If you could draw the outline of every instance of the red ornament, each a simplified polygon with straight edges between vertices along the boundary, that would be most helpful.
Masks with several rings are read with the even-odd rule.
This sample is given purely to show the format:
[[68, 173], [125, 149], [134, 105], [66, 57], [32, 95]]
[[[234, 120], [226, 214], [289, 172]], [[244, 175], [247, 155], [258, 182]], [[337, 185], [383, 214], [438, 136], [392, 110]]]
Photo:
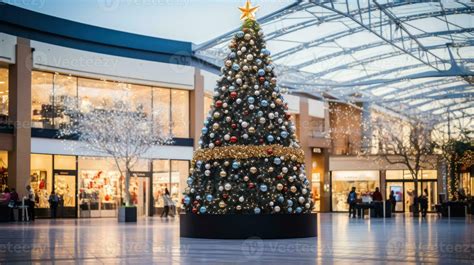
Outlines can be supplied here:
[[219, 140], [217, 140], [214, 142], [216, 146], [217, 146], [221, 145], [221, 141]]
[[263, 139], [259, 139], [259, 143], [262, 144], [264, 143], [264, 140]]
[[283, 179], [283, 176], [281, 175], [277, 175], [277, 179]]
[[246, 109], [243, 113], [244, 115], [248, 115], [249, 113]]
[[196, 214], [197, 212], [197, 208], [193, 208], [192, 211], [192, 213]]
[[266, 151], [268, 155], [274, 154], [273, 153], [273, 149], [272, 148], [268, 148], [270, 149], [266, 149], [268, 150]]
[[286, 188], [285, 186], [283, 189], [283, 193], [284, 191], [286, 193], [288, 190], [287, 186]]
[[287, 113], [285, 114], [287, 119], [290, 119], [291, 118], [291, 114], [289, 113]]
[[255, 186], [255, 184], [251, 182], [248, 184], [249, 189], [253, 189]]
[[198, 205], [199, 203], [196, 199], [193, 203], [194, 205]]
[[231, 124], [231, 126], [234, 130], [235, 129], [237, 128], [237, 124]]
[[219, 100], [215, 102], [215, 107], [219, 108], [222, 107], [223, 103], [223, 102]]
[[230, 196], [227, 194], [223, 194], [223, 198], [226, 199]]
[[234, 91], [230, 93], [230, 97], [234, 99], [236, 98], [238, 94], [236, 94], [238, 93]]
[[231, 144], [232, 143], [236, 143], [238, 139], [236, 136], [232, 136], [230, 139]]
[[265, 77], [259, 77], [259, 80], [262, 84], [265, 80]]

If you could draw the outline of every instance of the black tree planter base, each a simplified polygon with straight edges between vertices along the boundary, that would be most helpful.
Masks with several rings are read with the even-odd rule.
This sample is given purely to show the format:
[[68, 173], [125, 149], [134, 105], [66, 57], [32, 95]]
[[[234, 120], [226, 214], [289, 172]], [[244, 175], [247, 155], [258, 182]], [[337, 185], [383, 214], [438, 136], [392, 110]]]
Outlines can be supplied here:
[[275, 214], [245, 215], [214, 215], [180, 214], [180, 237], [197, 238], [220, 239], [246, 239], [252, 237], [257, 237], [263, 239], [275, 239], [298, 238], [317, 237], [317, 214]]

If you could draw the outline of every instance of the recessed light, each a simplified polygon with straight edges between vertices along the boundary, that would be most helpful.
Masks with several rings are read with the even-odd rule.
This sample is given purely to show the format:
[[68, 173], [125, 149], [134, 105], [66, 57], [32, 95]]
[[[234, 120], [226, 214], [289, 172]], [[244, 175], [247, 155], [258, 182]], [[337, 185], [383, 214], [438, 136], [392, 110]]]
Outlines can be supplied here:
[[5, 81], [0, 81], [0, 84], [5, 84]]

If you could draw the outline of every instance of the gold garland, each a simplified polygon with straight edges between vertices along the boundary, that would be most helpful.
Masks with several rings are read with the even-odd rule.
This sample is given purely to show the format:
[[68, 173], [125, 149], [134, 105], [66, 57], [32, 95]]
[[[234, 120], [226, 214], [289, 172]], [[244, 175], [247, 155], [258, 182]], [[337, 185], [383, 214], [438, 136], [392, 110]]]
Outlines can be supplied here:
[[239, 159], [260, 158], [264, 158], [272, 156], [283, 157], [300, 163], [304, 163], [304, 153], [302, 149], [298, 148], [289, 147], [285, 147], [280, 145], [266, 145], [258, 146], [248, 145], [250, 146], [242, 145], [236, 145], [234, 146], [215, 147], [213, 148], [199, 149], [194, 152], [192, 163], [193, 169], [196, 161], [205, 161], [223, 159]]

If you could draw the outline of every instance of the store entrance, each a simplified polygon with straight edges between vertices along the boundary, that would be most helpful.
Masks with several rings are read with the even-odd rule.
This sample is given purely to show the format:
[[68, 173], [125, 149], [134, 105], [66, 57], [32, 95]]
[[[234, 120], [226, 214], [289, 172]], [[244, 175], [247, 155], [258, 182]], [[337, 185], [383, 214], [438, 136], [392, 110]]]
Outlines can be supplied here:
[[57, 216], [60, 218], [77, 218], [77, 206], [76, 199], [77, 189], [76, 185], [77, 181], [77, 176], [76, 171], [66, 170], [53, 170], [54, 178], [54, 184], [53, 189], [58, 196], [60, 197], [60, 201], [57, 212]]
[[[413, 181], [387, 181], [386, 187], [386, 195], [388, 199], [390, 194], [393, 189], [396, 200], [396, 212], [411, 212], [410, 206], [413, 202], [413, 198], [414, 192], [415, 186]], [[437, 195], [437, 181], [430, 181], [427, 180], [423, 181], [418, 181], [418, 193], [421, 195], [424, 191], [426, 189], [428, 197], [428, 211], [432, 212], [435, 211], [435, 206], [438, 200]]]

